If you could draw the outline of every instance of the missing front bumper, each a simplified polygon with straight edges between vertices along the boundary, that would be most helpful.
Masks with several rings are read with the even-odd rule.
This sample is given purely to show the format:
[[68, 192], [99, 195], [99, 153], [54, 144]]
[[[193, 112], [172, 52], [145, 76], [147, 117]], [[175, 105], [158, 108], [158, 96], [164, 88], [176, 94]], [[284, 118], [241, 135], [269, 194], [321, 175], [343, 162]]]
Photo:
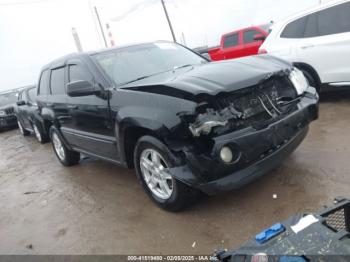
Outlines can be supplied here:
[[[186, 165], [176, 167], [171, 169], [173, 176], [181, 181], [206, 193], [211, 195], [219, 192], [231, 190], [238, 188], [246, 184], [277, 166], [284, 159], [294, 151], [303, 140], [307, 133], [309, 123], [318, 118], [318, 96], [310, 96], [303, 97], [298, 105], [298, 110], [275, 122], [263, 129], [257, 130], [253, 128], [248, 128], [217, 137], [213, 138], [214, 144], [212, 150], [209, 154], [196, 154], [190, 151], [184, 151], [186, 158]], [[226, 145], [233, 145], [240, 150], [241, 154], [239, 161], [227, 165], [220, 160], [220, 149]]]
[[299, 131], [296, 136], [287, 143], [263, 159], [251, 165], [244, 169], [235, 172], [220, 179], [198, 185], [197, 188], [209, 195], [213, 195], [221, 192], [233, 190], [243, 186], [263, 175], [269, 171], [277, 166], [296, 149], [305, 137], [308, 131], [308, 127], [306, 127]]

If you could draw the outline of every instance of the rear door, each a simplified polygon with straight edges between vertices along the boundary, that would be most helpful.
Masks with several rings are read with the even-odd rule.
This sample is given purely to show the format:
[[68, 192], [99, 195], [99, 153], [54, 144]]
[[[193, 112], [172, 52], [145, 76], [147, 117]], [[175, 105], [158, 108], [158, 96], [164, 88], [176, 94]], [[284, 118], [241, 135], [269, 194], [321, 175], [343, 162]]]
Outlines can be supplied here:
[[28, 111], [30, 107], [30, 103], [29, 101], [27, 91], [29, 90], [25, 90], [21, 93], [20, 97], [20, 101], [21, 100], [25, 102], [25, 104], [21, 106], [19, 106], [19, 113], [21, 120], [21, 122], [24, 128], [29, 130], [33, 129], [32, 128], [30, 121], [28, 117]]
[[[17, 106], [17, 116], [18, 122], [19, 120], [24, 128], [25, 128], [24, 114], [24, 110], [23, 109], [24, 105], [20, 105], [22, 106]], [[20, 91], [18, 97], [18, 101], [25, 101], [21, 98], [23, 98], [23, 95], [24, 91]]]
[[38, 108], [36, 100], [36, 91], [37, 93], [35, 86], [27, 91], [27, 96], [28, 100], [27, 105], [28, 105], [27, 116], [28, 120], [32, 123], [36, 122], [35, 121], [34, 116], [37, 112], [38, 110]]
[[[81, 151], [111, 160], [117, 160], [119, 159], [113, 127], [114, 123], [111, 119], [108, 103], [108, 99], [95, 95], [88, 95], [90, 96], [76, 97], [67, 97], [68, 108], [71, 119], [64, 125], [63, 131], [74, 136], [74, 141], [70, 142]], [[95, 84], [95, 78], [93, 74], [89, 69], [82, 61], [76, 59], [74, 60], [68, 61], [67, 70], [68, 82], [72, 82], [82, 80], [88, 81]]]
[[70, 120], [69, 111], [67, 104], [66, 87], [65, 89], [66, 79], [66, 66], [62, 63], [57, 66], [50, 69], [50, 89], [51, 95], [49, 95], [47, 99], [48, 105], [47, 105], [53, 115], [54, 124], [60, 127], [64, 126], [66, 121]]
[[304, 37], [299, 40], [298, 47], [298, 56], [303, 62], [308, 63], [315, 67], [321, 78], [321, 83], [338, 83], [340, 84], [350, 82], [350, 2], [348, 2], [325, 9], [309, 15], [306, 18], [306, 23]]
[[44, 119], [46, 120], [53, 121], [52, 106], [52, 105], [48, 100], [51, 95], [50, 86], [50, 75], [51, 71], [50, 69], [47, 69], [43, 70], [40, 76], [37, 95], [36, 100], [39, 110], [39, 112]]

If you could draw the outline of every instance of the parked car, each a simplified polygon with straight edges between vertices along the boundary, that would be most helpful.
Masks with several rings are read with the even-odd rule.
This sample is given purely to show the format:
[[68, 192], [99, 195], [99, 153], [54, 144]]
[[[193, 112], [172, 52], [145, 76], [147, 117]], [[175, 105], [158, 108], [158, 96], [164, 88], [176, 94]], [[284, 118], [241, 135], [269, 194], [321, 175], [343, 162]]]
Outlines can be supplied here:
[[34, 132], [37, 139], [40, 143], [44, 143], [48, 142], [49, 138], [48, 133], [45, 132], [45, 128], [43, 126], [43, 120], [39, 114], [38, 107], [36, 101], [37, 90], [35, 85], [23, 89], [19, 92], [18, 97], [17, 106], [15, 109], [16, 114], [19, 128], [23, 136], [27, 136]]
[[80, 153], [100, 158], [127, 167], [136, 169], [136, 173], [144, 189], [153, 201], [163, 208], [174, 211], [184, 208], [194, 200], [200, 191], [209, 194], [235, 189], [262, 175], [280, 163], [302, 142], [307, 133], [309, 123], [318, 116], [318, 96], [314, 88], [309, 87], [302, 73], [288, 63], [268, 55], [243, 58], [231, 61], [211, 62], [183, 46], [167, 42], [155, 42], [121, 47], [95, 52], [73, 54], [59, 59], [43, 67], [40, 77], [37, 100], [40, 112], [50, 132], [53, 149], [59, 161], [66, 166], [77, 164], [80, 158]]
[[11, 128], [17, 127], [17, 121], [16, 117], [14, 113], [14, 104], [16, 103], [17, 99], [18, 92], [16, 91], [8, 91], [0, 93], [0, 131]]
[[236, 58], [253, 55], [257, 55], [259, 48], [267, 36], [268, 32], [269, 25], [265, 25], [263, 26], [259, 26], [249, 27], [225, 34], [221, 37], [220, 46], [210, 49], [207, 51], [212, 61], [216, 61]]
[[259, 53], [268, 53], [290, 61], [304, 73], [310, 84], [318, 90], [325, 88], [330, 89], [338, 87], [350, 86], [350, 16], [350, 0], [333, 1], [322, 4], [293, 16], [273, 25], [271, 32], [266, 40], [260, 48]]

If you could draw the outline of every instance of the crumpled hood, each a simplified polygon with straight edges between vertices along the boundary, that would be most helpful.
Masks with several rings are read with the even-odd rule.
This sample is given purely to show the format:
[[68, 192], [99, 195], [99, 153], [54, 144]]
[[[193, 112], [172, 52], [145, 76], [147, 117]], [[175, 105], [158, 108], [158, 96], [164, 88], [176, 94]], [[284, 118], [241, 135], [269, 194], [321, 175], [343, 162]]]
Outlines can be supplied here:
[[[121, 88], [126, 89], [138, 90], [146, 92], [158, 93], [167, 94], [165, 89], [170, 88], [173, 92], [174, 89], [194, 95], [203, 94], [215, 95], [222, 92], [230, 92], [258, 84], [261, 81], [275, 73], [290, 69], [292, 65], [275, 57], [268, 55], [260, 55], [258, 56], [253, 56], [232, 60], [218, 61], [192, 67], [188, 67], [153, 76], [140, 81], [135, 82]], [[151, 85], [153, 87], [148, 89]]]

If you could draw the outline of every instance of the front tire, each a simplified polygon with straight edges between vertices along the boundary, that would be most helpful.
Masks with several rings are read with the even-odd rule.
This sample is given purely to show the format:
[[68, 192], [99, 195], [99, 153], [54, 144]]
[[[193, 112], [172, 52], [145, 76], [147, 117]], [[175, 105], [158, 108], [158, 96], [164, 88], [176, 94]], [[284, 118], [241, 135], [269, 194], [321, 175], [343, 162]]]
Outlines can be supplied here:
[[195, 189], [190, 187], [173, 177], [168, 169], [174, 166], [174, 157], [170, 150], [160, 141], [153, 137], [145, 136], [140, 138], [135, 148], [134, 155], [134, 163], [137, 176], [144, 189], [147, 194], [157, 205], [166, 210], [175, 212], [180, 211], [191, 205], [197, 199], [198, 191]]
[[70, 150], [66, 147], [60, 136], [57, 131], [54, 128], [51, 132], [51, 138], [53, 149], [58, 159], [62, 165], [67, 166], [72, 166], [78, 164], [80, 160], [80, 153]]

